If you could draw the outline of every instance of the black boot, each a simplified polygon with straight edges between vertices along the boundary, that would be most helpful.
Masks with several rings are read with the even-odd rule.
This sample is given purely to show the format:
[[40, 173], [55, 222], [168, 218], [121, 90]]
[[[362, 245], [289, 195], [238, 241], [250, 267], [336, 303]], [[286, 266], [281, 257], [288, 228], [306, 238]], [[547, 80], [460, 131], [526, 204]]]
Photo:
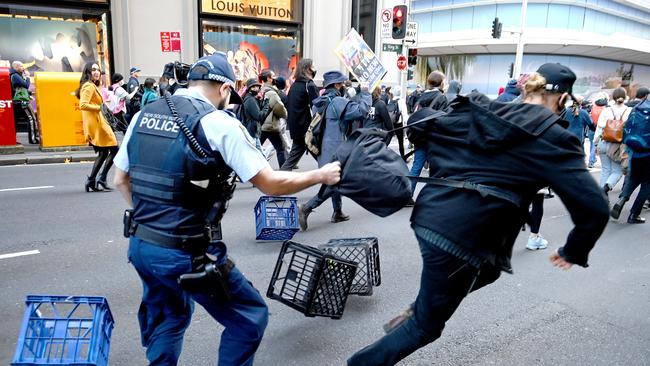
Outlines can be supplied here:
[[611, 187], [606, 183], [603, 188], [604, 193], [608, 204], [610, 203], [608, 193], [611, 191]]
[[95, 178], [88, 177], [85, 184], [85, 190], [86, 192], [95, 191], [100, 191], [102, 190], [97, 187], [97, 183], [95, 179]]
[[298, 219], [301, 232], [302, 231], [306, 231], [308, 227], [307, 220], [307, 219], [309, 215], [312, 211], [311, 209], [306, 207], [303, 205], [299, 205], [298, 208]]
[[111, 191], [112, 189], [112, 187], [108, 186], [107, 182], [106, 181], [106, 176], [102, 174], [103, 175], [100, 175], [96, 182], [98, 189], [99, 187], [103, 188], [103, 190]]
[[343, 213], [342, 210], [336, 210], [338, 211], [334, 211], [333, 216], [332, 214], [331, 221], [332, 223], [336, 223], [340, 222], [347, 221], [350, 219], [350, 216]]
[[628, 218], [627, 221], [628, 224], [643, 224], [646, 222], [645, 218], [635, 215], [631, 213]]
[[628, 199], [623, 197], [622, 196], [612, 208], [610, 212], [610, 216], [615, 219], [619, 218], [623, 207], [627, 201]]

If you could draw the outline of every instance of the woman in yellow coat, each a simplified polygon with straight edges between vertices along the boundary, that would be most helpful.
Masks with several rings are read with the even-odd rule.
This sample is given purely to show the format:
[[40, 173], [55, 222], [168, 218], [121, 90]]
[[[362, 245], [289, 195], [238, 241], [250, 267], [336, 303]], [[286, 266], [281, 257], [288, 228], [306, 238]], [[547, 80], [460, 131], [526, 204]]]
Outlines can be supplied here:
[[[86, 192], [93, 191], [110, 190], [111, 188], [106, 184], [107, 175], [113, 164], [113, 160], [118, 150], [118, 145], [116, 137], [107, 121], [105, 119], [101, 112], [101, 107], [104, 101], [98, 88], [100, 86], [101, 74], [101, 70], [96, 62], [90, 62], [85, 65], [80, 81], [79, 89], [75, 92], [80, 101], [80, 109], [82, 114], [83, 126], [83, 130], [87, 141], [94, 149], [98, 154], [85, 185]], [[101, 172], [98, 178], [96, 177], [101, 168]]]

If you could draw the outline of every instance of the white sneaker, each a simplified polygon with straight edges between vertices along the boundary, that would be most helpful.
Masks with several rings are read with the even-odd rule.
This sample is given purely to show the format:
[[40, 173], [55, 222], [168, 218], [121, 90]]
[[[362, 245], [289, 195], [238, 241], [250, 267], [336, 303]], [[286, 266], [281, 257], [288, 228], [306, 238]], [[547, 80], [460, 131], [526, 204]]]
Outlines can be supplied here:
[[526, 249], [531, 250], [537, 250], [546, 249], [548, 245], [548, 241], [543, 238], [540, 236], [534, 236], [530, 235], [526, 247]]

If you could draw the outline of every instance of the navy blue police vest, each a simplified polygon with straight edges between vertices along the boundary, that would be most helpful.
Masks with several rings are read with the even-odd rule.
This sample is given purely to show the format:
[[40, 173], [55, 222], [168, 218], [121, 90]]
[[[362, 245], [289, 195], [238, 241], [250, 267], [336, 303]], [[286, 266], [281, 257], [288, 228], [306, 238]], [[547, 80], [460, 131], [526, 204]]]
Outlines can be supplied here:
[[202, 158], [193, 151], [186, 137], [176, 123], [164, 98], [147, 105], [141, 112], [133, 127], [132, 135], [128, 143], [129, 173], [132, 186], [132, 195], [134, 208], [133, 220], [141, 225], [173, 235], [198, 235], [204, 233], [207, 215], [214, 203], [220, 199], [232, 169], [226, 165], [220, 153], [212, 151], [199, 122], [202, 117], [216, 110], [212, 105], [198, 99], [174, 96], [172, 98], [179, 115], [207, 154], [209, 158]]

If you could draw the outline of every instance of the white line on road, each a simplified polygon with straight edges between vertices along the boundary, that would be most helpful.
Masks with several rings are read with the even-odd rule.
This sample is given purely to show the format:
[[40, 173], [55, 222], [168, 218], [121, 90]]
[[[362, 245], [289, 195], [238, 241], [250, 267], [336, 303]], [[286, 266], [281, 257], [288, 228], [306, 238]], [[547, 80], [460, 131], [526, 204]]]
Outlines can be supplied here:
[[15, 253], [5, 254], [0, 255], [0, 261], [1, 259], [5, 259], [23, 256], [38, 254], [40, 254], [40, 251], [38, 250], [33, 250], [29, 251], [19, 252]]
[[21, 191], [28, 190], [32, 190], [45, 189], [54, 188], [54, 186], [36, 186], [34, 187], [28, 187], [14, 188], [0, 189], [0, 192]]

